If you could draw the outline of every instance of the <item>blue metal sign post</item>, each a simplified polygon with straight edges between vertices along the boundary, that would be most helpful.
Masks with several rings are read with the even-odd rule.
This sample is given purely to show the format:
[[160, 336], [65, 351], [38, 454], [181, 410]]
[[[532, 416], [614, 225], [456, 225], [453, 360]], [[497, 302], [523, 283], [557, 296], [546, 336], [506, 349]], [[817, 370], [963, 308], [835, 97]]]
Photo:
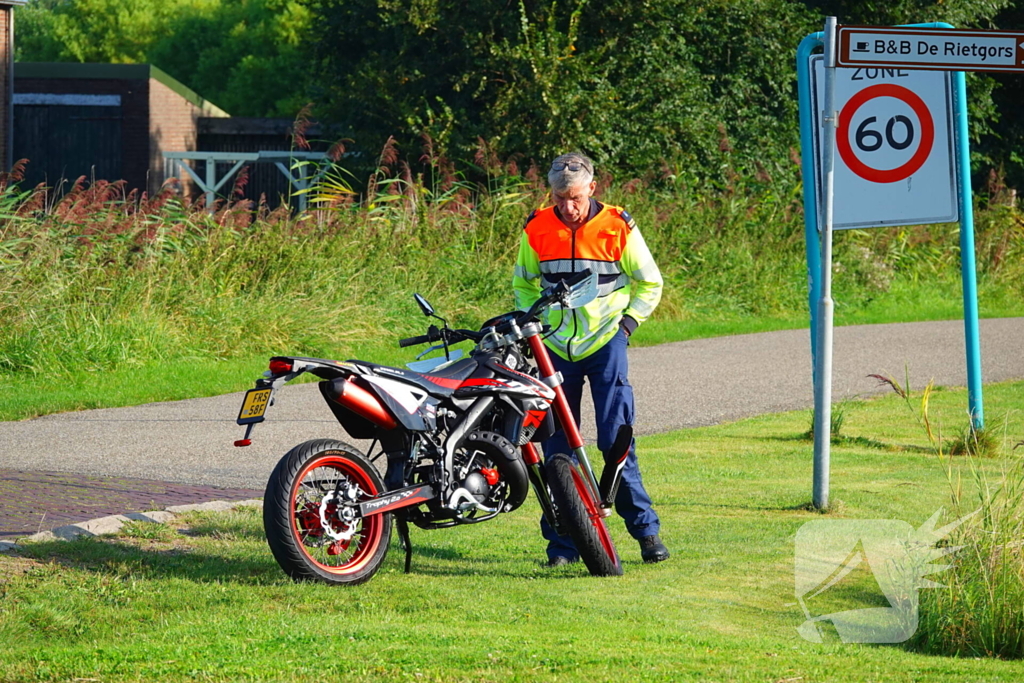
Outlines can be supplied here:
[[[823, 372], [819, 360], [831, 358], [831, 334], [826, 342], [821, 341], [823, 324], [831, 328], [830, 322], [822, 320], [818, 311], [823, 292], [822, 251], [830, 247], [821, 233], [815, 177], [814, 129], [810, 69], [810, 57], [817, 48], [824, 47], [825, 33], [818, 32], [807, 35], [797, 49], [797, 65], [805, 226], [805, 243], [809, 286], [810, 334], [816, 398], [821, 395], [830, 397], [830, 391], [818, 385], [824, 380], [830, 383], [831, 371]], [[981, 372], [973, 209], [970, 174], [966, 87], [964, 71], [953, 73], [956, 176], [958, 180], [957, 197], [960, 225], [960, 243], [969, 408], [973, 427], [980, 430], [984, 425]], [[823, 410], [816, 404], [814, 505], [827, 508], [828, 492], [827, 452], [823, 463], [819, 463], [818, 432], [823, 431], [826, 445], [829, 438], [828, 406]], [[947, 23], [912, 24], [920, 28], [953, 28]], [[828, 118], [835, 112], [826, 112]]]

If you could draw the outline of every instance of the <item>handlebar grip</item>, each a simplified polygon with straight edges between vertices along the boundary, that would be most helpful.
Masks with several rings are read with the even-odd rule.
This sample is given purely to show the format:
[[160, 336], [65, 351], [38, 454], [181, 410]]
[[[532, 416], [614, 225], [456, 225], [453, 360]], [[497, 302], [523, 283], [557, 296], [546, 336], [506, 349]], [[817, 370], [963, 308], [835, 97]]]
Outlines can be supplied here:
[[399, 341], [399, 347], [403, 348], [418, 345], [432, 341], [432, 337], [429, 335], [421, 335], [413, 337], [401, 339]]

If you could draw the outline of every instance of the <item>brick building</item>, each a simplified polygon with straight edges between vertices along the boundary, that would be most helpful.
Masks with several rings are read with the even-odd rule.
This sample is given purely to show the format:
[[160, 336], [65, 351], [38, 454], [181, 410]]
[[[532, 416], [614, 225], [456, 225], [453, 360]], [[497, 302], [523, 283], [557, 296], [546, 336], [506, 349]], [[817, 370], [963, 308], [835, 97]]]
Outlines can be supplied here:
[[154, 66], [147, 64], [19, 63], [14, 65], [13, 117], [14, 125], [13, 159], [28, 158], [26, 185], [42, 182], [54, 187], [84, 175], [89, 179], [126, 180], [129, 187], [155, 193], [169, 176], [170, 166], [162, 157], [162, 151], [194, 151], [197, 147], [199, 119], [203, 117], [226, 118], [227, 114]]
[[13, 89], [12, 71], [14, 47], [14, 6], [25, 4], [25, 0], [0, 0], [0, 170], [7, 171], [11, 165], [11, 148], [13, 136], [13, 126], [11, 100]]

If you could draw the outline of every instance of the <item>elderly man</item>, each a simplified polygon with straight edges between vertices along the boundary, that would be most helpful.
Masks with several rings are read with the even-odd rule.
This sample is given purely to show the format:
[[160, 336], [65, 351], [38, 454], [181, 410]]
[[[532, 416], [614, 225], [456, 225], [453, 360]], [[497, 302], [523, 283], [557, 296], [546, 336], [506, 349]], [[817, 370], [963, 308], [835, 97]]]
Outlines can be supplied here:
[[[596, 411], [599, 450], [610, 449], [621, 425], [634, 423], [634, 396], [627, 377], [627, 338], [649, 317], [661, 298], [662, 276], [631, 216], [624, 209], [600, 203], [592, 197], [595, 187], [593, 162], [580, 152], [557, 156], [548, 173], [554, 206], [532, 212], [526, 223], [512, 280], [518, 308], [528, 310], [543, 289], [574, 272], [589, 269], [599, 277], [599, 297], [580, 309], [549, 311], [547, 321], [553, 332], [545, 341], [553, 353], [554, 366], [563, 376], [565, 394], [578, 423], [584, 383], [589, 380]], [[659, 538], [659, 519], [642, 484], [634, 443], [630, 449], [614, 505], [632, 536], [639, 541], [643, 560], [650, 563], [666, 560], [670, 554]], [[559, 566], [580, 559], [571, 539], [557, 534], [542, 517], [542, 532], [548, 543], [548, 566]], [[556, 453], [571, 453], [564, 432], [558, 432], [544, 444], [545, 458]]]

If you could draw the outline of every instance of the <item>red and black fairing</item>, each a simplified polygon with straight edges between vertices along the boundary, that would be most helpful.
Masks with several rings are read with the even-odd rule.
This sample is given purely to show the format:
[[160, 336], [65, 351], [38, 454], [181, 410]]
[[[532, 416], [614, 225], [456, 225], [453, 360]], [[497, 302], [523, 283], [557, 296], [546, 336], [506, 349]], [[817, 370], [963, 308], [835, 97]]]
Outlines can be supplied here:
[[[408, 369], [389, 367], [361, 361], [348, 361], [355, 370], [350, 376], [320, 383], [320, 389], [335, 416], [350, 435], [356, 438], [374, 438], [380, 429], [389, 430], [400, 425], [406, 430], [416, 432], [433, 430], [436, 425], [436, 410], [440, 401], [450, 396], [476, 369], [478, 363], [472, 359], [463, 359], [435, 373], [419, 373]], [[373, 400], [366, 400], [369, 394]]]
[[504, 423], [500, 426], [502, 435], [515, 445], [520, 446], [530, 441], [544, 441], [555, 432], [554, 421], [550, 409], [555, 393], [552, 389], [534, 377], [513, 369], [493, 355], [482, 360], [474, 371], [452, 395], [457, 399], [468, 399], [487, 395], [494, 396], [508, 405], [510, 409], [504, 411]]

